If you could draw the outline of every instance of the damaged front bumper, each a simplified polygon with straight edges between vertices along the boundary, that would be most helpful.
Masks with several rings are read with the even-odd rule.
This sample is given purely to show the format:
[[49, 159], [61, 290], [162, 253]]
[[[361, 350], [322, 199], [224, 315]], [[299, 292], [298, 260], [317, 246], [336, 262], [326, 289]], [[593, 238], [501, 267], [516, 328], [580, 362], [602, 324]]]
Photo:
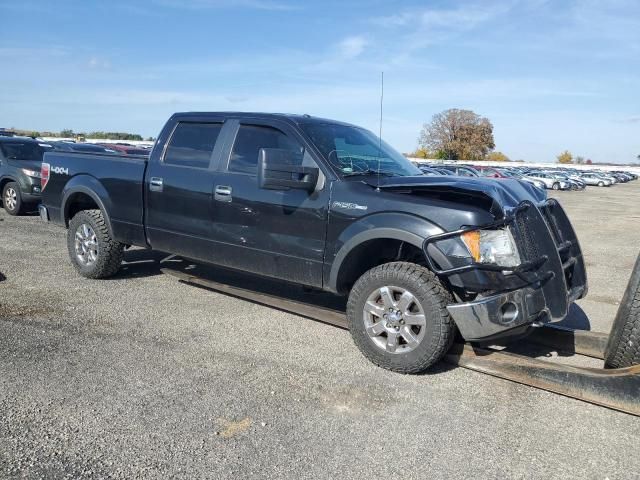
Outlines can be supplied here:
[[496, 338], [524, 326], [528, 326], [542, 319], [545, 315], [545, 298], [541, 289], [526, 288], [519, 290], [485, 297], [475, 301], [448, 305], [447, 309], [460, 331], [463, 338], [468, 341], [478, 341]]
[[[446, 307], [466, 341], [484, 341], [510, 335], [515, 332], [525, 331], [535, 322], [559, 321], [566, 317], [570, 303], [587, 294], [587, 280], [582, 253], [574, 230], [565, 212], [556, 200], [550, 199], [538, 207], [530, 202], [523, 202], [507, 214], [505, 218], [489, 225], [466, 227], [454, 232], [435, 235], [426, 239], [423, 248], [430, 267], [438, 276], [463, 278], [472, 274], [477, 295], [473, 301], [452, 304]], [[517, 267], [510, 268], [489, 264], [473, 263], [442, 270], [434, 261], [431, 254], [437, 242], [448, 239], [470, 230], [499, 227], [509, 226], [514, 235], [523, 263]], [[478, 278], [486, 278], [486, 291], [478, 291]]]

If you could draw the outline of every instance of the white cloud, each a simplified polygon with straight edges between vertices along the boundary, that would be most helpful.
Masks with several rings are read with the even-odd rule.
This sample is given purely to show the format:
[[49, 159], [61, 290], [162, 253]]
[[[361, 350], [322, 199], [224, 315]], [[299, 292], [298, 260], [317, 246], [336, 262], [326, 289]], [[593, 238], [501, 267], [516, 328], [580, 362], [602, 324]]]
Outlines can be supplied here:
[[367, 39], [363, 36], [351, 36], [342, 40], [338, 45], [338, 51], [341, 57], [347, 59], [351, 59], [357, 57], [362, 54], [366, 47], [369, 43]]
[[91, 57], [87, 63], [88, 67], [92, 69], [108, 69], [111, 67], [111, 63], [107, 60], [99, 57], [95, 56]]
[[449, 30], [463, 30], [471, 28], [493, 19], [498, 16], [509, 11], [512, 7], [512, 2], [492, 4], [488, 2], [481, 3], [467, 3], [455, 8], [446, 9], [432, 8], [407, 10], [397, 14], [372, 19], [372, 23], [386, 27], [409, 27], [413, 26], [419, 29], [430, 28], [441, 28]]

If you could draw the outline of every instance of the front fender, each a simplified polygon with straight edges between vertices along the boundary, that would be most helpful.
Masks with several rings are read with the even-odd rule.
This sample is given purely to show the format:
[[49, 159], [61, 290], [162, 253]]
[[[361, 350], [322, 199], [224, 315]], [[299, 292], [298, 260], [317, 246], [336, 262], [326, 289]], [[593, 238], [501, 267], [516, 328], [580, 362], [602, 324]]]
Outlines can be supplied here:
[[376, 239], [384, 239], [399, 240], [415, 246], [421, 249], [425, 238], [438, 233], [443, 233], [444, 229], [420, 217], [405, 213], [393, 212], [375, 214], [364, 217], [351, 224], [341, 232], [337, 239], [333, 242], [327, 264], [331, 266], [325, 272], [325, 285], [332, 291], [337, 291], [337, 283], [341, 266], [351, 251], [365, 242]]
[[111, 226], [110, 213], [112, 205], [112, 201], [103, 185], [94, 177], [87, 175], [78, 175], [73, 177], [67, 182], [62, 191], [61, 209], [65, 226], [68, 227], [69, 221], [69, 211], [72, 203], [71, 201], [74, 194], [79, 193], [85, 194], [93, 199], [103, 213], [109, 231], [113, 231]]

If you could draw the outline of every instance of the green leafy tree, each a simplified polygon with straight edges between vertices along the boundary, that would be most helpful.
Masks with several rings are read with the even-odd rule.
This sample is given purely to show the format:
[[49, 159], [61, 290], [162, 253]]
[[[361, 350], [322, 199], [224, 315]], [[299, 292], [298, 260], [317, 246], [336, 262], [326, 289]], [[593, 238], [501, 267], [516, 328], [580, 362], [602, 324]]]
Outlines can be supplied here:
[[134, 134], [123, 132], [109, 132], [98, 131], [94, 132], [90, 132], [87, 136], [87, 138], [99, 139], [122, 140], [135, 140], [139, 141], [143, 140], [142, 136], [138, 134]]
[[489, 120], [469, 110], [455, 109], [449, 109], [433, 116], [431, 122], [424, 125], [420, 133], [419, 142], [420, 147], [436, 152], [436, 158], [474, 160], [483, 160], [495, 147], [493, 132], [493, 126]]
[[569, 164], [573, 163], [573, 157], [571, 153], [569, 151], [565, 150], [565, 151], [558, 155], [557, 158], [558, 163], [565, 164]]
[[60, 131], [59, 136], [65, 138], [74, 137], [75, 135], [72, 129], [64, 129]]

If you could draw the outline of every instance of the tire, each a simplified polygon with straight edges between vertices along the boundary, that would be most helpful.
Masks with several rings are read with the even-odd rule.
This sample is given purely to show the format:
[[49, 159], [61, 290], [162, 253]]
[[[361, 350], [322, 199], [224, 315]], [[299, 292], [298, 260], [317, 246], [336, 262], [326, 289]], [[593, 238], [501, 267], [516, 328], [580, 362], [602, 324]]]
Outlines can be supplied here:
[[[451, 294], [429, 270], [416, 264], [404, 262], [392, 262], [375, 267], [365, 273], [357, 280], [350, 293], [347, 305], [347, 317], [351, 334], [354, 342], [366, 358], [378, 366], [396, 372], [407, 374], [421, 373], [439, 361], [451, 347], [455, 336], [454, 324], [446, 308], [447, 304], [454, 303]], [[388, 305], [397, 308], [390, 317]], [[413, 301], [403, 294], [413, 295]], [[384, 298], [381, 289], [387, 289]], [[367, 312], [364, 305], [370, 305]]]
[[23, 213], [24, 207], [21, 196], [19, 185], [15, 182], [8, 182], [4, 187], [2, 193], [2, 199], [4, 208], [9, 215], [15, 216], [19, 215]]
[[559, 190], [560, 188], [560, 184], [556, 182], [557, 183], [553, 183], [552, 188], [554, 190]]
[[611, 330], [605, 351], [605, 368], [620, 368], [640, 364], [640, 255], [639, 255], [627, 287], [624, 294]]
[[604, 182], [600, 181], [598, 184], [599, 187], [604, 187]]
[[71, 219], [67, 233], [67, 245], [70, 258], [77, 271], [86, 278], [98, 279], [111, 277], [119, 270], [124, 254], [124, 245], [116, 241], [112, 238], [101, 210], [96, 209], [80, 211]]

